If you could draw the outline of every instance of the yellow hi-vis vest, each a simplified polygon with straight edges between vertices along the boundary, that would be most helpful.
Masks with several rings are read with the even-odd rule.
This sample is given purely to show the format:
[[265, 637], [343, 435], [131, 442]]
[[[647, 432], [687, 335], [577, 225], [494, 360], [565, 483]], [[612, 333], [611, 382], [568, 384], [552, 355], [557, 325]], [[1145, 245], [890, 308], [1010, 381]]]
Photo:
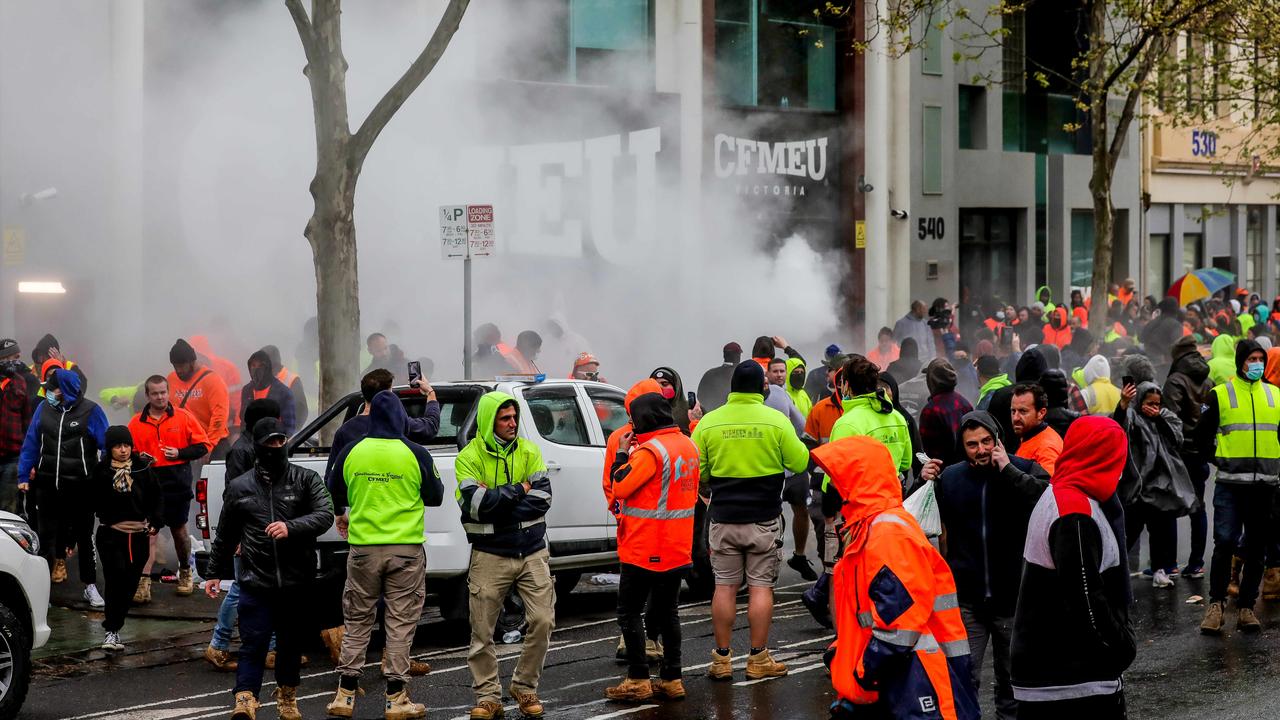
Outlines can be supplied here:
[[1234, 375], [1225, 382], [1213, 388], [1218, 404], [1219, 420], [1216, 451], [1217, 481], [1230, 483], [1280, 483], [1280, 389], [1263, 381], [1247, 382]]

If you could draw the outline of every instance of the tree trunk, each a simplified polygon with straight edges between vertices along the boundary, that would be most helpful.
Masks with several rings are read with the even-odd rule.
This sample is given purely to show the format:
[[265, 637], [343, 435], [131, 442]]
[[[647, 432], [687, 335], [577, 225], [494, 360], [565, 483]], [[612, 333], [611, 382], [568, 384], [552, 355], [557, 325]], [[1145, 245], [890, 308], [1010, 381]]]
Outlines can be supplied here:
[[1092, 146], [1092, 172], [1089, 185], [1093, 201], [1094, 247], [1089, 318], [1089, 329], [1100, 342], [1106, 334], [1105, 330], [1108, 305], [1107, 289], [1111, 279], [1113, 250], [1114, 220], [1111, 195], [1113, 165], [1111, 161], [1112, 148], [1108, 136], [1108, 89], [1105, 82], [1107, 54], [1101, 49], [1106, 41], [1108, 4], [1105, 0], [1093, 0], [1090, 17], [1089, 79], [1086, 84], [1090, 103], [1090, 123]]
[[312, 249], [316, 276], [320, 362], [320, 396], [322, 409], [331, 406], [357, 386], [360, 320], [357, 251], [353, 213], [356, 175], [344, 158], [331, 158], [318, 164], [316, 177], [311, 186], [315, 208], [306, 230]]

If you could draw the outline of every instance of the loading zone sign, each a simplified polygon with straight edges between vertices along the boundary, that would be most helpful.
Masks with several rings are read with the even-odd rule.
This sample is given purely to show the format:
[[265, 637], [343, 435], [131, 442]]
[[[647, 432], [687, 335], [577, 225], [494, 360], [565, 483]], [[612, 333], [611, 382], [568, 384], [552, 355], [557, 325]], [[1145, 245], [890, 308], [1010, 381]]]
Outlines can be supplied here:
[[440, 206], [440, 232], [442, 255], [444, 259], [494, 255], [496, 251], [496, 236], [494, 228], [494, 210], [492, 205], [455, 205], [453, 206]]

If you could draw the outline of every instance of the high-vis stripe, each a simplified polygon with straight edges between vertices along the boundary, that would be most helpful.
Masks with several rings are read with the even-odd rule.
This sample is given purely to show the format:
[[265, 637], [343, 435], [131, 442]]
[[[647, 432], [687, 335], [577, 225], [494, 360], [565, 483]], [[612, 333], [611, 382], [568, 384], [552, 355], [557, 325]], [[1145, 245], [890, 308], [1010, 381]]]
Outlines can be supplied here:
[[469, 506], [469, 514], [474, 519], [479, 520], [479, 512], [487, 490], [484, 486], [477, 486], [471, 496]]
[[652, 439], [641, 446], [653, 450], [658, 456], [662, 463], [660, 494], [657, 508], [638, 508], [627, 505], [625, 501], [620, 503], [619, 514], [625, 516], [646, 519], [670, 520], [691, 518], [695, 516], [695, 508], [679, 509], [672, 510], [668, 506], [669, 502], [670, 488], [674, 478], [674, 470], [670, 455], [665, 447], [656, 439]]
[[936, 596], [933, 608], [934, 612], [939, 612], [959, 608], [958, 598], [956, 593], [949, 593]]
[[1013, 687], [1015, 699], [1022, 701], [1039, 702], [1076, 699], [1088, 697], [1116, 694], [1122, 690], [1122, 683], [1120, 679], [1080, 683], [1072, 685], [1036, 687], [1025, 687], [1017, 686]]
[[922, 632], [904, 629], [891, 630], [887, 630], [879, 628], [872, 628], [872, 636], [883, 642], [902, 647], [914, 648], [921, 638]]
[[550, 501], [552, 498], [550, 493], [537, 489], [532, 489], [526, 494], [533, 497], [541, 498], [545, 500]]
[[1274, 433], [1280, 431], [1280, 425], [1268, 423], [1234, 423], [1219, 426], [1218, 433], [1224, 435], [1231, 432], [1244, 432], [1248, 431], [1259, 432], [1270, 432]]
[[862, 612], [857, 614], [857, 619], [861, 628], [871, 628], [874, 623], [872, 613], [868, 611], [869, 612]]
[[659, 520], [691, 518], [695, 516], [695, 508], [679, 510], [665, 510], [636, 508], [623, 505], [620, 509], [620, 514], [624, 516], [647, 519], [661, 519]]
[[[475, 535], [492, 535], [496, 534], [498, 528], [493, 524], [469, 523], [463, 523], [464, 532]], [[533, 520], [520, 522], [517, 526], [520, 529], [527, 529], [545, 523], [545, 517], [541, 517]], [[505, 530], [511, 526], [503, 526]]]
[[907, 521], [893, 514], [886, 512], [882, 512], [874, 518], [871, 524], [874, 525], [883, 522], [890, 522], [902, 525], [908, 525]]
[[1227, 395], [1228, 395], [1229, 405], [1231, 409], [1238, 409], [1239, 405], [1234, 385], [1229, 379], [1225, 384]]
[[1263, 387], [1264, 393], [1265, 393], [1268, 405], [1271, 408], [1275, 408], [1276, 406], [1275, 400], [1272, 392], [1270, 384], [1264, 382]]

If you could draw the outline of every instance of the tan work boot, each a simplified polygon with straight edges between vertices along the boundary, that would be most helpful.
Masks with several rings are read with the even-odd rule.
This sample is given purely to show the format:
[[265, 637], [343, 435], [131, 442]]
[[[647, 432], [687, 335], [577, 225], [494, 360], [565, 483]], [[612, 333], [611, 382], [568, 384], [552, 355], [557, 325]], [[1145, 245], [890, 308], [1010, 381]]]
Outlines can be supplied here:
[[151, 602], [152, 598], [151, 593], [151, 585], [152, 579], [148, 576], [143, 576], [140, 579], [132, 601], [135, 604], [145, 604]]
[[[430, 674], [431, 666], [428, 662], [410, 659], [409, 664], [409, 670], [408, 675], [411, 677], [421, 677]], [[385, 657], [380, 666], [383, 674], [386, 675]]]
[[526, 718], [541, 718], [544, 714], [544, 708], [540, 700], [535, 692], [521, 692], [512, 687], [509, 690], [511, 696], [517, 703], [522, 714]]
[[1222, 630], [1223, 622], [1223, 602], [1211, 602], [1206, 608], [1204, 617], [1200, 626], [1200, 630], [1202, 634], [1211, 635], [1220, 635]]
[[477, 703], [470, 712], [469, 716], [471, 720], [497, 720], [504, 717], [504, 709], [502, 704], [494, 700], [485, 699]]
[[681, 679], [669, 680], [658, 679], [652, 681], [653, 690], [656, 695], [672, 700], [683, 700], [686, 696], [686, 692]]
[[51, 582], [55, 584], [61, 583], [66, 581], [68, 577], [66, 562], [64, 559], [56, 559], [51, 572]]
[[327, 717], [349, 718], [353, 717], [355, 700], [358, 695], [362, 695], [363, 691], [358, 689], [354, 690], [347, 690], [339, 686], [333, 699], [326, 707], [326, 713]]
[[714, 680], [727, 680], [732, 679], [732, 651], [727, 655], [722, 656], [713, 649], [711, 653], [712, 661], [708, 669], [708, 676]]
[[328, 650], [331, 660], [336, 667], [340, 662], [340, 657], [342, 641], [345, 633], [344, 625], [335, 627], [323, 629], [320, 634], [323, 642]]
[[748, 661], [746, 669], [746, 675], [748, 679], [759, 679], [769, 677], [778, 677], [785, 676], [788, 671], [786, 665], [774, 660], [767, 649], [758, 653], [750, 655]]
[[235, 695], [235, 704], [231, 716], [231, 720], [256, 720], [256, 711], [259, 707], [259, 703], [252, 693], [248, 691], [241, 691]]
[[662, 643], [657, 640], [646, 640], [646, 659], [650, 662], [660, 662], [664, 657], [664, 649]]
[[407, 689], [401, 689], [398, 693], [386, 696], [385, 715], [385, 720], [418, 720], [426, 717], [426, 709], [425, 705], [411, 702]]
[[620, 684], [605, 688], [605, 698], [613, 701], [630, 702], [642, 702], [653, 697], [654, 691], [651, 679], [633, 679], [628, 677], [623, 679]]
[[1242, 558], [1233, 555], [1231, 563], [1230, 576], [1227, 592], [1229, 597], [1237, 597], [1239, 594], [1243, 562]]
[[182, 596], [191, 596], [194, 592], [194, 584], [192, 571], [189, 567], [185, 569], [179, 569], [178, 574], [178, 579], [175, 590], [177, 595]]
[[275, 696], [277, 701], [277, 711], [279, 720], [302, 720], [302, 716], [297, 704], [297, 687], [278, 686], [275, 692]]
[[212, 645], [208, 645], [204, 653], [204, 659], [219, 671], [235, 671], [238, 667], [238, 663], [231, 655], [229, 651], [216, 649]]
[[1261, 624], [1252, 608], [1240, 608], [1238, 611], [1236, 630], [1243, 633], [1258, 633], [1261, 629]]
[[1265, 571], [1262, 587], [1261, 598], [1266, 601], [1273, 601], [1280, 600], [1280, 567], [1268, 568]]

